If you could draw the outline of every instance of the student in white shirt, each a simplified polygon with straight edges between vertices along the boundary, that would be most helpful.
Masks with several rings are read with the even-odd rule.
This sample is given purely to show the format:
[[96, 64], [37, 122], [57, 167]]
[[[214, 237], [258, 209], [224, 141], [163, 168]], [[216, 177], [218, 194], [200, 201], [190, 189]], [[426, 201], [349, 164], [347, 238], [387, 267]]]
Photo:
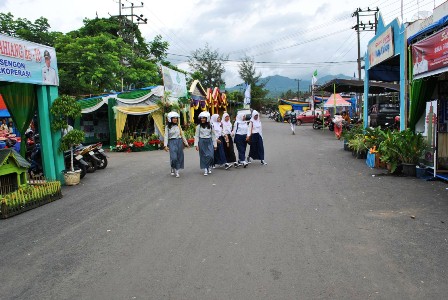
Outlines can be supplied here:
[[231, 165], [227, 163], [226, 156], [225, 157], [224, 143], [225, 143], [223, 135], [223, 126], [221, 122], [221, 120], [218, 114], [215, 114], [211, 116], [211, 125], [215, 131], [217, 146], [214, 153], [214, 163], [213, 168], [217, 165], [223, 167], [227, 170], [231, 167]]
[[245, 114], [241, 112], [237, 114], [235, 124], [234, 122], [232, 134], [234, 137], [234, 141], [236, 145], [238, 153], [238, 165], [243, 165], [245, 169], [246, 168], [248, 164], [246, 160], [246, 156], [245, 156], [247, 144], [247, 139], [246, 141], [247, 136], [248, 126], [247, 121], [244, 120]]
[[256, 110], [252, 110], [252, 115], [249, 126], [246, 140], [250, 143], [250, 149], [249, 153], [248, 162], [252, 159], [253, 160], [260, 160], [262, 165], [267, 165], [264, 159], [264, 149], [262, 133], [262, 126], [259, 114]]
[[239, 165], [236, 161], [236, 159], [232, 137], [232, 123], [231, 123], [229, 114], [225, 112], [222, 117], [222, 121], [221, 121], [223, 132], [224, 148], [226, 159], [228, 164], [233, 164], [236, 169]]
[[179, 123], [180, 115], [176, 112], [170, 112], [167, 116], [168, 121], [165, 127], [165, 131], [164, 140], [165, 145], [164, 150], [170, 153], [171, 175], [177, 177], [175, 178], [180, 178], [179, 170], [184, 168], [184, 151], [183, 153], [184, 145], [188, 146], [186, 139]]
[[198, 117], [200, 123], [197, 125], [194, 139], [195, 139], [194, 143], [195, 149], [199, 152], [200, 164], [200, 168], [204, 170], [204, 177], [212, 173], [211, 169], [214, 162], [214, 151], [217, 147], [215, 132], [213, 128], [210, 124], [210, 113], [206, 112], [201, 112]]

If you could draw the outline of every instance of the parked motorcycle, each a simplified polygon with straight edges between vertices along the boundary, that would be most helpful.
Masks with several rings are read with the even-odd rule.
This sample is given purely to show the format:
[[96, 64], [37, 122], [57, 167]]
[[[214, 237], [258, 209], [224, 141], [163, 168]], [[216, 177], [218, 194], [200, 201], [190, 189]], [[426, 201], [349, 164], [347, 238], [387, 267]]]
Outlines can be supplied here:
[[328, 126], [328, 127], [330, 131], [334, 131], [334, 128], [335, 124], [331, 118]]
[[332, 122], [330, 118], [331, 117], [326, 117], [322, 122], [322, 118], [315, 117], [313, 124], [313, 129], [321, 129], [327, 127], [329, 127]]
[[384, 129], [395, 130], [399, 130], [400, 128], [400, 116], [396, 116], [395, 118], [394, 116], [394, 122], [392, 123], [385, 123], [385, 125], [381, 127]]
[[82, 156], [84, 161], [88, 164], [87, 171], [87, 173], [92, 173], [96, 171], [98, 169], [101, 162], [100, 160], [95, 154], [92, 148], [92, 145], [88, 146], [85, 146], [81, 144], [75, 148], [75, 151], [79, 151], [79, 154], [77, 154]]
[[278, 111], [273, 111], [269, 114], [268, 118], [277, 122], [281, 121], [280, 120], [280, 115]]
[[107, 155], [105, 153], [104, 149], [102, 149], [102, 143], [98, 143], [96, 144], [90, 146], [92, 146], [92, 150], [97, 158], [100, 160], [100, 163], [98, 167], [100, 169], [104, 169], [107, 167], [108, 163]]
[[[75, 170], [77, 169], [81, 170], [80, 177], [81, 179], [85, 177], [88, 167], [89, 169], [89, 164], [85, 161], [84, 160], [82, 155], [80, 155], [80, 150], [74, 150], [73, 155], [73, 166]], [[65, 151], [64, 154], [64, 161], [66, 170], [70, 169], [71, 167], [71, 152], [69, 151]]]
[[32, 144], [27, 148], [26, 159], [30, 162], [31, 166], [28, 170], [28, 172], [31, 178], [39, 177], [43, 176], [43, 170], [41, 154], [41, 150], [39, 136], [37, 133], [34, 137], [33, 135]]

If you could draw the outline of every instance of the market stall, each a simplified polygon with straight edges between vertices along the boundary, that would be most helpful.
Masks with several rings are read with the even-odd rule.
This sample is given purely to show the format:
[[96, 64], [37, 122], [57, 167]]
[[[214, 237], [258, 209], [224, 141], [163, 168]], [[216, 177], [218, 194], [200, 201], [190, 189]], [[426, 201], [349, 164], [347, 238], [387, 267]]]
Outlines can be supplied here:
[[410, 98], [409, 121], [409, 127], [417, 131], [423, 132], [428, 146], [422, 163], [431, 170], [433, 176], [448, 180], [448, 65], [448, 60], [444, 51], [446, 35], [448, 34], [448, 3], [444, 3], [435, 9], [432, 16], [408, 27], [406, 31], [407, 41], [410, 46], [409, 57]]
[[155, 133], [160, 136], [163, 131], [163, 116], [159, 102], [163, 95], [163, 86], [155, 86], [122, 93], [109, 94], [91, 98], [78, 100], [82, 107], [82, 112], [83, 116], [76, 126], [85, 132], [86, 136], [86, 142], [104, 142], [113, 145], [125, 135], [134, 137], [151, 135]]
[[218, 87], [204, 89], [199, 81], [195, 80], [191, 85], [189, 90], [190, 96], [190, 123], [197, 123], [197, 117], [201, 111], [208, 111], [212, 114], [221, 114], [225, 111], [227, 111], [227, 107], [229, 103], [227, 97], [225, 93], [220, 91]]
[[[52, 133], [50, 127], [49, 108], [58, 95], [58, 82], [57, 61], [55, 49], [47, 46], [34, 43], [0, 34], [0, 42], [4, 47], [0, 53], [0, 57], [5, 64], [0, 73], [0, 92], [13, 121], [20, 135], [23, 136], [28, 128], [33, 117], [37, 114], [37, 118], [41, 142], [41, 148], [43, 168], [46, 178], [63, 180], [62, 172], [65, 168], [62, 153], [58, 150], [61, 138], [60, 134]], [[21, 155], [25, 156], [26, 147], [22, 142], [21, 147]], [[25, 53], [13, 49], [27, 49]]]
[[[373, 103], [369, 103], [369, 99], [368, 95], [372, 94], [373, 89], [373, 81], [385, 83], [398, 83], [399, 89], [399, 93], [397, 101], [400, 111], [400, 130], [406, 129], [407, 119], [406, 84], [406, 53], [407, 49], [404, 35], [405, 27], [397, 18], [387, 25], [384, 22], [381, 13], [378, 18], [378, 22], [376, 35], [368, 42], [368, 50], [364, 57], [365, 67], [363, 110], [364, 127], [369, 127], [369, 122], [368, 118], [369, 112], [369, 108], [374, 104], [378, 104], [377, 102]], [[380, 98], [375, 98], [372, 100], [377, 100]]]

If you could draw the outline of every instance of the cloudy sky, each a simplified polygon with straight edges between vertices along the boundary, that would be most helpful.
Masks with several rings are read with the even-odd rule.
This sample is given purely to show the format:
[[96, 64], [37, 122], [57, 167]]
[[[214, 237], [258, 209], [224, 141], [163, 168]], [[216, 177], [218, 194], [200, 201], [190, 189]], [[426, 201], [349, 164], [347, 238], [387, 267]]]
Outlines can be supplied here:
[[[149, 1], [143, 0], [143, 8], [134, 8], [134, 14], [143, 14], [148, 20], [146, 25], [140, 25], [140, 29], [148, 42], [160, 33], [170, 44], [168, 60], [184, 69], [188, 69], [186, 62], [194, 49], [203, 48], [207, 42], [210, 47], [229, 57], [226, 67], [225, 79], [228, 87], [242, 82], [237, 73], [238, 62], [245, 55], [253, 57], [256, 62], [256, 68], [263, 76], [278, 75], [301, 79], [309, 80], [314, 70], [318, 71], [319, 76], [342, 73], [351, 76], [357, 71], [357, 44], [356, 33], [351, 27], [356, 24], [356, 19], [350, 16], [356, 9], [379, 8], [386, 24], [401, 16], [401, 2], [403, 2], [403, 16], [405, 21], [411, 21], [419, 11], [431, 11], [445, 0], [363, 0], [359, 1], [351, 0], [282, 0], [175, 0]], [[48, 19], [53, 31], [67, 32], [81, 27], [83, 18], [107, 17], [119, 14], [119, 0], [0, 0], [0, 11], [12, 13], [15, 18], [25, 18], [32, 21], [42, 16]], [[361, 32], [361, 56], [365, 51], [367, 43], [373, 36], [374, 32]], [[141, 6], [142, 1], [120, 0], [125, 7], [136, 6]], [[123, 9], [122, 14], [131, 14], [131, 9]], [[364, 22], [369, 22], [369, 17], [363, 17]]]

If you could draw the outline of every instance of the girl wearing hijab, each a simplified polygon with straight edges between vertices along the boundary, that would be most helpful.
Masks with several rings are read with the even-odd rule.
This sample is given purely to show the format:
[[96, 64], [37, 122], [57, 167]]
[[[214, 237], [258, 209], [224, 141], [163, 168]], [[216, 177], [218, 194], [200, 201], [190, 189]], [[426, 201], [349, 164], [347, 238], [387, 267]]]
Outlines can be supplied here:
[[194, 140], [194, 145], [196, 149], [199, 153], [200, 161], [200, 168], [204, 170], [204, 177], [211, 173], [211, 168], [214, 162], [214, 151], [217, 147], [215, 132], [210, 124], [210, 114], [207, 112], [201, 112], [198, 117], [200, 123], [197, 125]]
[[242, 112], [241, 112], [237, 114], [235, 123], [234, 124], [232, 133], [234, 137], [234, 141], [236, 145], [238, 153], [238, 165], [243, 165], [245, 169], [246, 168], [248, 164], [246, 160], [245, 161], [245, 156], [247, 144], [247, 142], [246, 137], [247, 139], [248, 126], [247, 122], [244, 120], [245, 116], [246, 115]]
[[224, 143], [225, 143], [223, 135], [223, 127], [221, 121], [221, 120], [218, 114], [215, 114], [211, 116], [211, 123], [216, 135], [217, 147], [215, 150], [214, 155], [214, 165], [224, 166], [226, 170], [230, 168], [231, 165], [227, 163], [227, 162], [224, 149]]
[[182, 130], [179, 124], [179, 114], [176, 112], [170, 112], [167, 116], [168, 121], [165, 127], [165, 132], [164, 139], [165, 145], [164, 150], [170, 153], [171, 175], [180, 178], [179, 170], [184, 168], [184, 155], [183, 151], [184, 145], [188, 146], [186, 139]]
[[264, 159], [264, 148], [262, 134], [262, 125], [260, 120], [259, 113], [255, 110], [253, 110], [247, 134], [247, 141], [250, 141], [250, 148], [248, 160], [249, 163], [251, 159], [256, 160], [260, 160], [262, 165], [267, 165]]
[[231, 123], [229, 114], [225, 112], [223, 115], [223, 120], [221, 121], [223, 133], [223, 143], [225, 155], [227, 163], [232, 164], [232, 162], [236, 169], [239, 165], [236, 161], [233, 142], [232, 137], [232, 123]]

